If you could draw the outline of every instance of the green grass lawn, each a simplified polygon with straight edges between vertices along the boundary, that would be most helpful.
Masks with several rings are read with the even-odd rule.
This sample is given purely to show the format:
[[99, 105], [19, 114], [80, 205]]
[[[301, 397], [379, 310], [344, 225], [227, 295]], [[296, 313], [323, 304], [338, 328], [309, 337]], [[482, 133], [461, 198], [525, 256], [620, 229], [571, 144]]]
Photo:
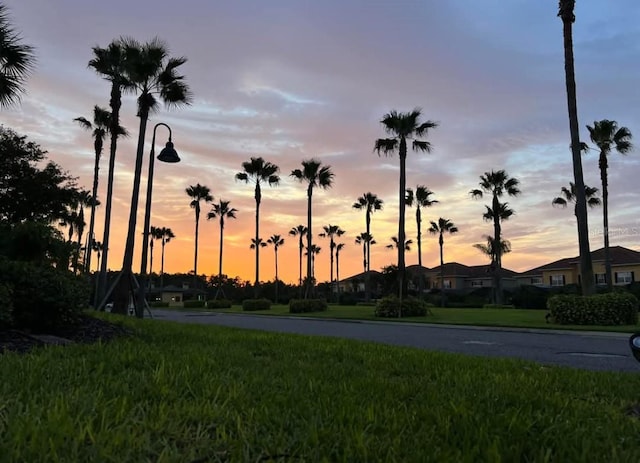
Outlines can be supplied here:
[[290, 314], [287, 305], [273, 305], [271, 309], [265, 311], [247, 312], [243, 311], [241, 306], [234, 306], [230, 309], [215, 309], [209, 310], [216, 312], [258, 314], [263, 315], [279, 315], [326, 318], [387, 321], [396, 322], [411, 322], [445, 324], [529, 328], [582, 330], [605, 331], [631, 333], [640, 330], [640, 325], [600, 326], [566, 325], [548, 324], [545, 319], [546, 310], [500, 309], [466, 309], [432, 308], [433, 315], [424, 317], [410, 317], [399, 319], [376, 318], [373, 314], [374, 306], [346, 306], [330, 305], [327, 311], [321, 312], [298, 314]]
[[51, 347], [26, 355], [0, 354], [0, 461], [112, 461], [116, 462], [311, 461], [458, 462], [503, 461], [637, 461], [640, 457], [640, 420], [626, 411], [640, 401], [640, 375], [582, 371], [505, 359], [483, 359], [347, 340], [249, 331], [222, 327], [172, 324], [168, 322], [128, 319], [123, 322], [137, 330], [139, 336], [102, 345]]

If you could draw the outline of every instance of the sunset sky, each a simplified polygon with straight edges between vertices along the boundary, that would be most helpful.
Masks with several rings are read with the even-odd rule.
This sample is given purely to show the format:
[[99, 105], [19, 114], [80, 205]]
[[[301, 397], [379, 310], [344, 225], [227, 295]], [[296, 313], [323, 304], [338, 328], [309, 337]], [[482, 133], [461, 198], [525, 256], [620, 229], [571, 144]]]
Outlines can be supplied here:
[[[502, 228], [514, 251], [503, 258], [503, 266], [520, 272], [577, 253], [577, 234], [572, 208], [555, 209], [550, 202], [572, 178], [564, 73], [562, 28], [556, 1], [506, 0], [315, 0], [155, 1], [7, 0], [12, 21], [36, 52], [38, 62], [20, 106], [0, 111], [0, 122], [37, 142], [87, 189], [91, 188], [94, 156], [91, 136], [72, 121], [79, 116], [91, 118], [93, 105], [108, 107], [109, 84], [87, 67], [94, 46], [107, 46], [115, 37], [130, 36], [144, 42], [157, 36], [168, 44], [172, 56], [189, 58], [182, 70], [195, 97], [191, 106], [169, 110], [163, 108], [149, 120], [144, 172], [154, 123], [169, 123], [182, 163], [155, 165], [152, 225], [170, 227], [178, 237], [166, 247], [165, 272], [187, 272], [193, 269], [194, 213], [184, 189], [197, 183], [209, 186], [215, 199], [226, 199], [239, 211], [237, 219], [226, 223], [224, 273], [252, 281], [254, 274], [253, 252], [249, 249], [255, 210], [252, 186], [233, 180], [243, 161], [258, 155], [281, 167], [281, 186], [264, 189], [261, 211], [261, 235], [264, 240], [276, 233], [286, 237], [279, 254], [279, 278], [291, 283], [298, 279], [298, 239], [287, 236], [291, 228], [306, 221], [306, 190], [288, 175], [305, 159], [313, 157], [334, 168], [334, 188], [314, 193], [314, 241], [323, 248], [315, 266], [318, 280], [329, 280], [329, 240], [316, 238], [323, 225], [334, 224], [346, 230], [340, 273], [342, 278], [362, 271], [362, 251], [353, 239], [365, 229], [364, 212], [351, 209], [356, 198], [369, 190], [385, 201], [383, 210], [372, 215], [372, 233], [379, 244], [372, 247], [372, 270], [396, 262], [395, 252], [384, 248], [397, 232], [398, 158], [373, 154], [374, 140], [385, 136], [380, 120], [391, 109], [403, 112], [422, 107], [424, 117], [440, 123], [426, 138], [434, 145], [432, 154], [408, 153], [407, 186], [427, 185], [440, 203], [423, 212], [425, 232], [429, 221], [449, 217], [461, 232], [445, 239], [445, 260], [471, 265], [487, 263], [487, 258], [471, 246], [493, 230], [482, 218], [485, 201], [472, 200], [469, 195], [484, 171], [502, 169], [521, 180], [522, 196], [508, 201], [517, 213]], [[589, 141], [585, 126], [601, 119], [614, 119], [640, 137], [640, 1], [577, 0], [574, 36], [579, 117], [582, 139]], [[640, 149], [627, 156], [611, 155], [609, 172], [611, 244], [640, 250], [640, 207], [637, 183], [640, 172]], [[122, 123], [133, 136], [118, 143], [109, 268], [121, 267], [129, 209], [138, 125], [134, 95], [123, 99]], [[205, 218], [210, 206], [202, 205], [198, 273], [217, 274], [219, 226]], [[423, 234], [423, 264], [429, 268], [439, 264], [437, 238]], [[596, 150], [584, 155], [585, 184], [600, 187]], [[602, 210], [592, 210], [589, 221], [592, 250], [602, 246]], [[271, 247], [261, 250], [261, 280], [274, 278], [274, 253]], [[99, 199], [105, 202], [108, 144], [101, 163]], [[414, 209], [407, 209], [407, 237], [416, 240]], [[146, 181], [143, 175], [138, 224], [141, 233]], [[97, 213], [96, 238], [102, 240], [104, 209]], [[167, 130], [158, 128], [156, 148], [159, 152], [167, 138]], [[139, 270], [141, 234], [137, 232], [134, 270]], [[407, 264], [418, 263], [415, 245], [407, 256]], [[156, 251], [153, 270], [159, 271], [159, 255]]]

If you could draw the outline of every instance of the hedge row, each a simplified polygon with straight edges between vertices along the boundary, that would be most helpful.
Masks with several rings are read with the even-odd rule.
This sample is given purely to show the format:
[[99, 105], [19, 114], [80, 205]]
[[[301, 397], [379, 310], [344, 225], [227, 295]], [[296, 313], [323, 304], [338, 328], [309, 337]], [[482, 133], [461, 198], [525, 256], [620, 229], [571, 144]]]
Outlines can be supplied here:
[[231, 308], [232, 304], [231, 300], [225, 299], [217, 299], [215, 300], [211, 300], [207, 301], [207, 308], [214, 309]]
[[615, 292], [584, 297], [579, 295], [554, 295], [547, 302], [547, 307], [550, 311], [550, 317], [553, 322], [560, 324], [591, 325], [635, 325], [638, 321], [638, 299], [630, 293]]
[[328, 307], [327, 301], [324, 299], [292, 299], [289, 304], [289, 313], [306, 313], [315, 312], [326, 311]]
[[262, 297], [261, 299], [245, 299], [242, 303], [242, 307], [244, 311], [269, 310], [271, 305], [271, 301]]
[[201, 300], [188, 300], [183, 302], [183, 307], [186, 308], [204, 308], [205, 306], [205, 302], [207, 301]]
[[431, 305], [418, 298], [412, 297], [407, 297], [402, 300], [402, 304], [400, 304], [400, 299], [396, 296], [389, 296], [378, 300], [374, 312], [375, 317], [390, 318], [398, 318], [400, 312], [402, 317], [425, 316], [431, 314], [430, 307]]

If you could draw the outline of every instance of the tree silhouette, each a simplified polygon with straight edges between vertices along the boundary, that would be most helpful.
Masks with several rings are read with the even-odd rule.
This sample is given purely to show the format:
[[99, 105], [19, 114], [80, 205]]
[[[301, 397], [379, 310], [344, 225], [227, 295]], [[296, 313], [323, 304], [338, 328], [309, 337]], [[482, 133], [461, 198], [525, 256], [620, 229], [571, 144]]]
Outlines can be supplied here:
[[[352, 207], [359, 210], [365, 210], [365, 221], [366, 229], [365, 233], [370, 236], [371, 234], [370, 226], [371, 222], [371, 215], [377, 210], [381, 210], [383, 207], [383, 201], [374, 194], [370, 192], [367, 192], [357, 199]], [[371, 292], [370, 287], [370, 244], [367, 240], [364, 244], [366, 257], [365, 258], [366, 267], [365, 268], [365, 301], [369, 301]]]
[[289, 235], [293, 236], [297, 236], [299, 241], [299, 278], [300, 294], [302, 298], [302, 287], [303, 283], [302, 276], [302, 264], [304, 247], [303, 240], [305, 237], [307, 232], [307, 228], [301, 224], [295, 227], [294, 227], [289, 231]]
[[285, 241], [279, 234], [273, 234], [266, 242], [274, 247], [275, 259], [275, 303], [277, 304], [279, 303], [278, 294], [278, 251], [279, 247], [283, 245]]
[[211, 211], [207, 215], [207, 219], [210, 220], [218, 218], [219, 220], [220, 231], [219, 246], [219, 266], [218, 277], [221, 278], [223, 273], [223, 240], [225, 223], [225, 219], [235, 219], [236, 217], [237, 209], [230, 207], [230, 201], [225, 201], [221, 199], [217, 204], [213, 204]]
[[422, 272], [422, 233], [421, 229], [422, 221], [421, 209], [425, 207], [429, 207], [438, 202], [439, 201], [430, 199], [433, 192], [423, 185], [417, 185], [415, 193], [412, 188], [407, 188], [406, 193], [406, 205], [412, 208], [415, 204], [416, 210], [417, 240], [418, 252], [419, 280], [419, 292], [422, 296], [424, 287], [424, 280]]
[[441, 307], [445, 307], [444, 268], [444, 261], [443, 257], [444, 237], [445, 233], [453, 234], [459, 231], [457, 227], [448, 219], [440, 217], [437, 222], [434, 221], [430, 221], [430, 227], [428, 231], [432, 234], [439, 236], [440, 262], [441, 293]]
[[326, 238], [327, 236], [330, 240], [330, 286], [333, 287], [334, 282], [333, 275], [334, 261], [334, 257], [335, 243], [334, 238], [342, 236], [346, 232], [338, 226], [329, 224], [323, 227], [323, 232], [319, 234], [319, 237]]
[[197, 284], [197, 272], [198, 252], [199, 230], [199, 223], [201, 208], [200, 204], [202, 200], [206, 203], [211, 203], [214, 199], [210, 193], [210, 189], [206, 186], [197, 183], [195, 186], [192, 185], [185, 189], [186, 194], [191, 198], [190, 207], [194, 209], [195, 217], [195, 233], [194, 256], [194, 288]]
[[165, 248], [166, 244], [176, 237], [170, 228], [162, 227], [159, 233], [161, 237], [161, 244], [162, 248], [161, 257], [161, 280], [160, 284], [161, 288], [164, 288], [164, 272], [165, 252]]
[[18, 103], [23, 92], [26, 81], [32, 70], [35, 62], [34, 50], [32, 46], [22, 43], [22, 38], [12, 25], [9, 17], [7, 5], [0, 4], [0, 107], [4, 108], [12, 105]]

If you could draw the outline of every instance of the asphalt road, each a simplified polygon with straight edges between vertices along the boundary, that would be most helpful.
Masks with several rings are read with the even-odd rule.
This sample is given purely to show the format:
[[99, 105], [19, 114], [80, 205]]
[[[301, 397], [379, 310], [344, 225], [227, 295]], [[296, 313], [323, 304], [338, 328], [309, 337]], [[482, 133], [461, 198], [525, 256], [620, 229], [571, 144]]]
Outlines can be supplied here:
[[489, 357], [508, 357], [524, 359], [541, 363], [571, 367], [590, 370], [640, 372], [640, 363], [636, 362], [629, 349], [628, 334], [615, 333], [475, 327], [446, 325], [435, 325], [399, 322], [356, 321], [262, 315], [232, 314], [162, 310], [153, 309], [153, 319], [166, 320], [184, 323], [207, 324], [267, 331], [354, 339], [423, 349]]

